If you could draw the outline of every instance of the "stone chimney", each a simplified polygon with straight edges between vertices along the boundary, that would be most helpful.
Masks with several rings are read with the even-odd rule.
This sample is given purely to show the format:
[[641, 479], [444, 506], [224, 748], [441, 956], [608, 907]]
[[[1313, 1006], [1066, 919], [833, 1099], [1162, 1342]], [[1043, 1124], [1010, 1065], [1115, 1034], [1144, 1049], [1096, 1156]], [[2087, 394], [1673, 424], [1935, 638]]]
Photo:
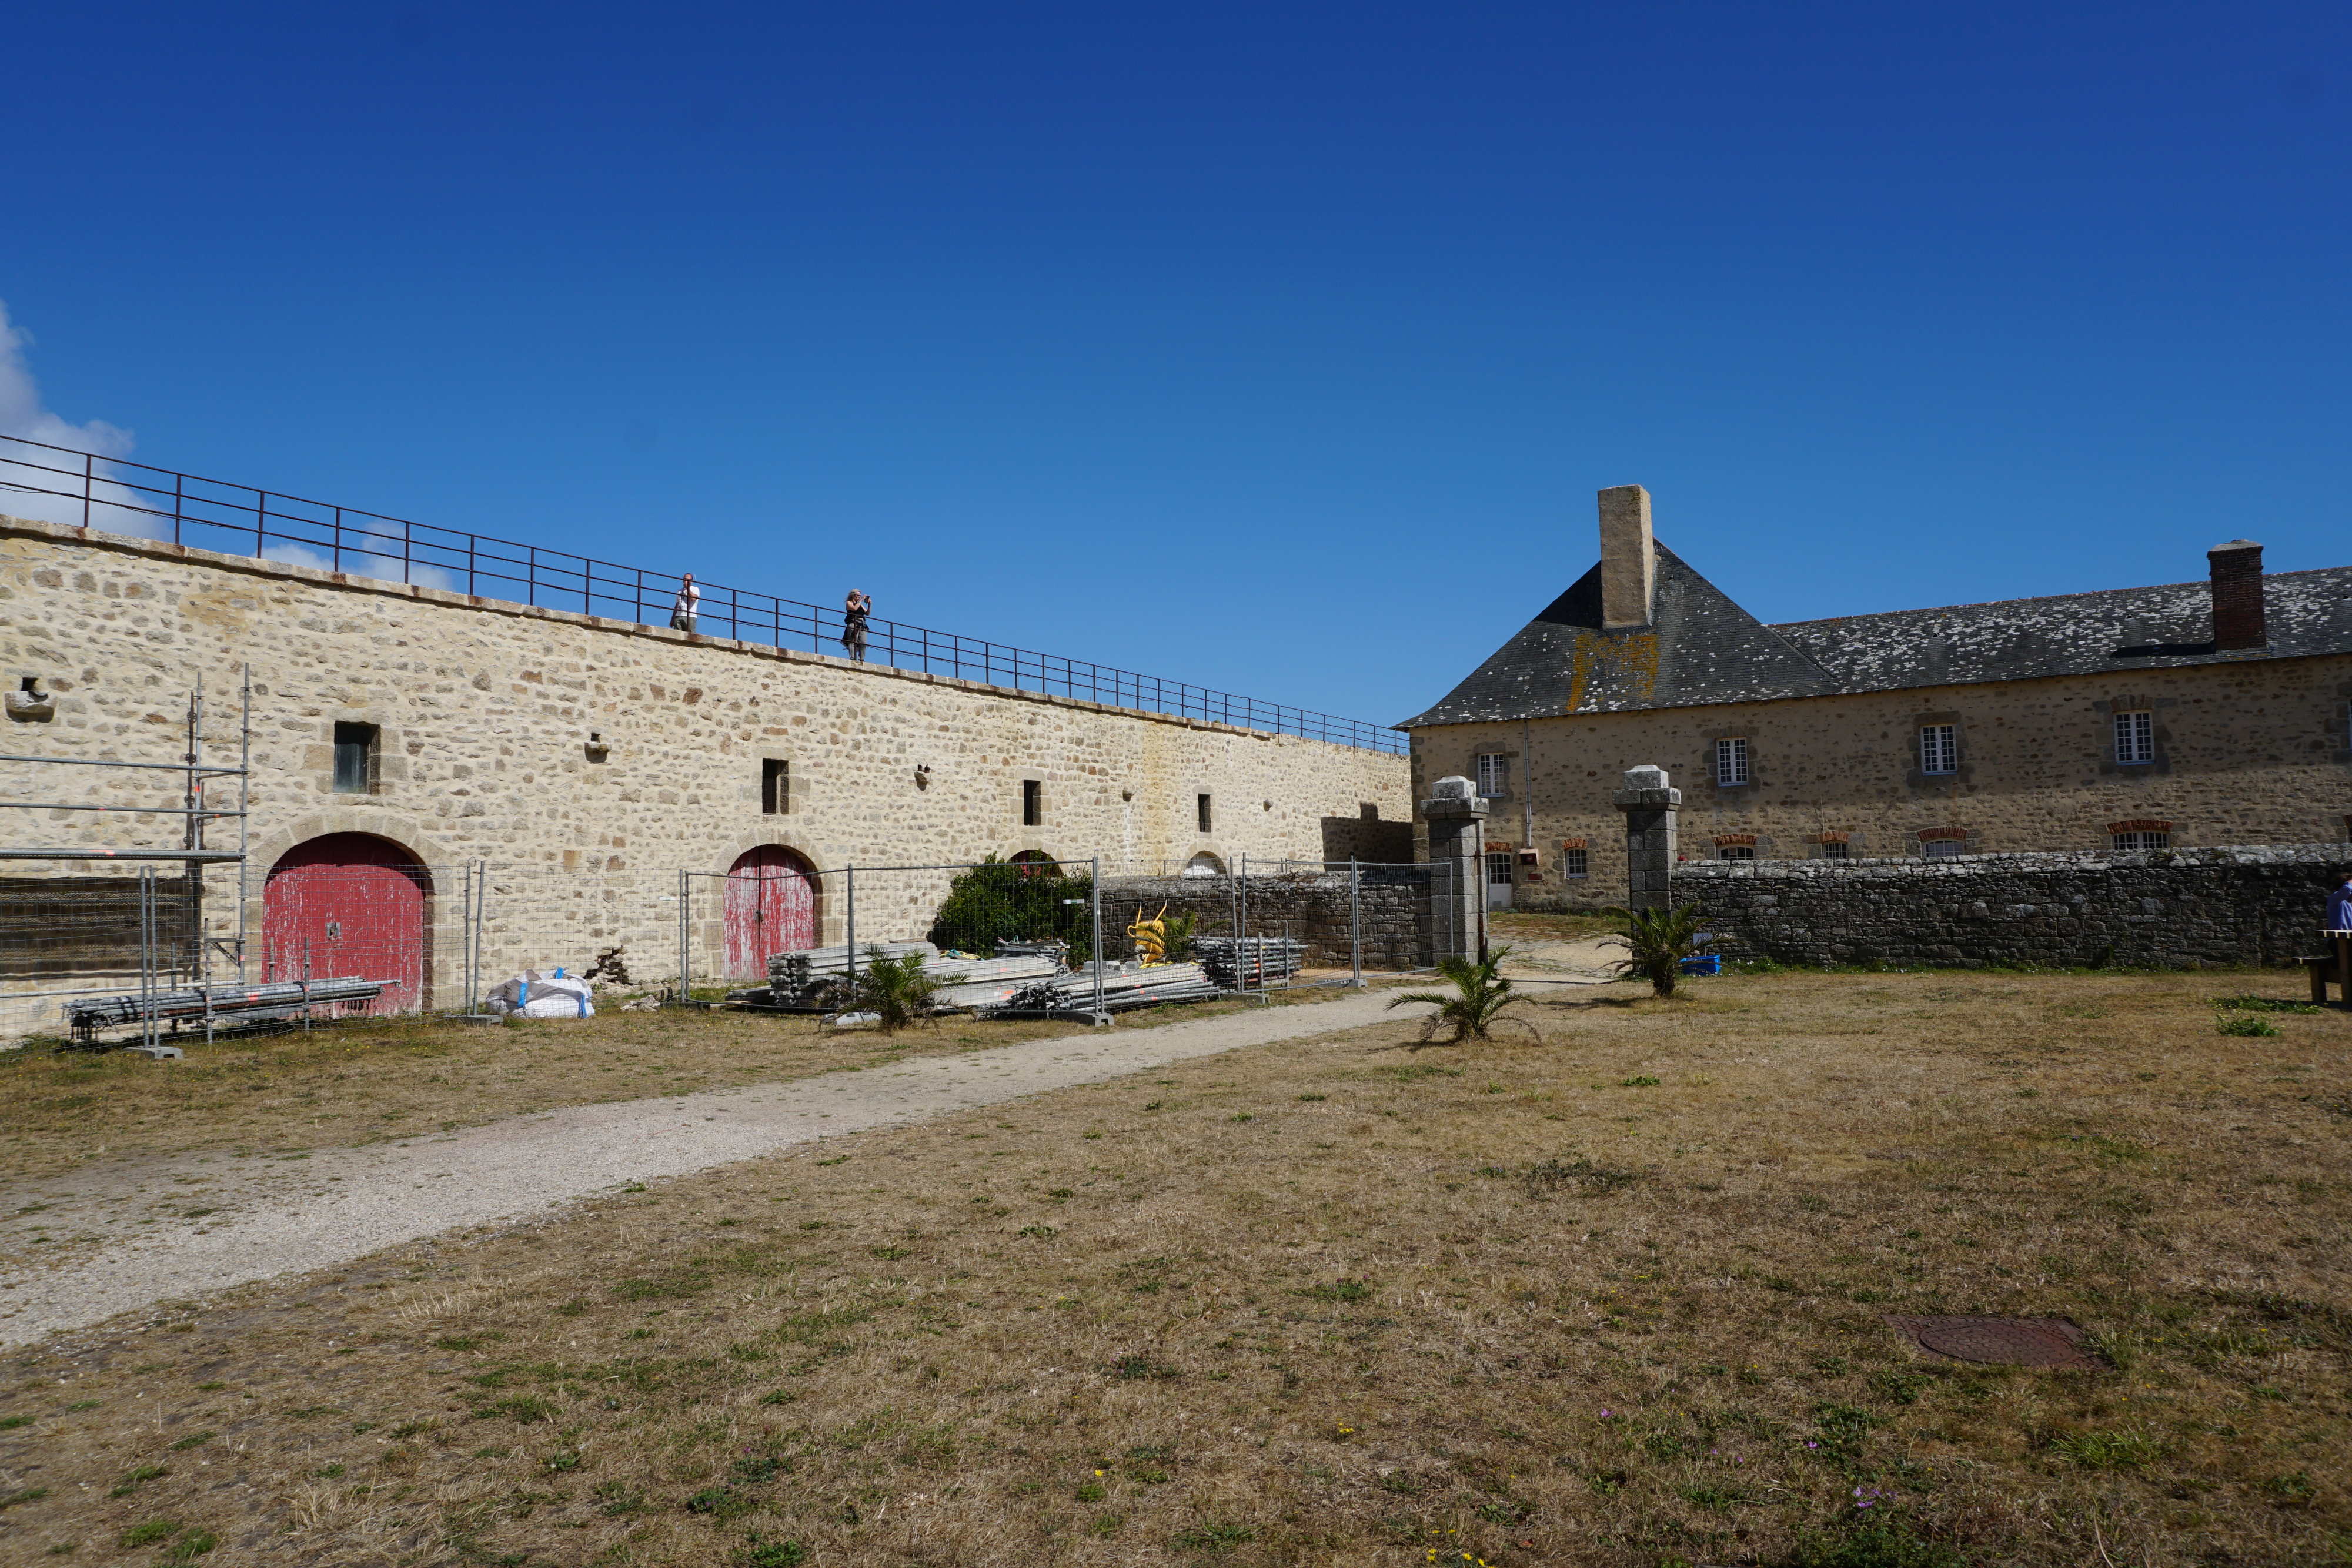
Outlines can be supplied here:
[[1627, 630], [1647, 626], [1653, 622], [1655, 570], [1650, 496], [1641, 486], [1622, 486], [1598, 491], [1602, 590], [1602, 622], [1604, 630]]
[[2208, 550], [2214, 641], [2216, 651], [2260, 649], [2268, 645], [2262, 563], [2263, 545], [2240, 538]]

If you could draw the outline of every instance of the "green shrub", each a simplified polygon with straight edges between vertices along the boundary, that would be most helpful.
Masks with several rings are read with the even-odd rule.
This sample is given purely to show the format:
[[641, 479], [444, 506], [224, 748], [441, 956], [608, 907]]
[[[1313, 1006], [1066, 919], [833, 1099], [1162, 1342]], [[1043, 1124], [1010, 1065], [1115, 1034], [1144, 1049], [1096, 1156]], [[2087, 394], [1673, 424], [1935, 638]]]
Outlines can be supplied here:
[[992, 953], [998, 942], [1058, 940], [1068, 944], [1073, 963], [1091, 960], [1091, 878], [1065, 876], [1056, 868], [1004, 862], [992, 855], [954, 879], [927, 936], [935, 946], [982, 954]]

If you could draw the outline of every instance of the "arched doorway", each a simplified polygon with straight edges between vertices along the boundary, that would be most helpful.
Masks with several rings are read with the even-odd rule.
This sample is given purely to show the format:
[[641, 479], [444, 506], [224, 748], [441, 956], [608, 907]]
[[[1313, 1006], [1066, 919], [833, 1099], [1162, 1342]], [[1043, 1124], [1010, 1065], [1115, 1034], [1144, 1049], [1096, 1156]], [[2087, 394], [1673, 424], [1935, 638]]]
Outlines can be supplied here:
[[1181, 874], [1186, 877], [1211, 877], [1223, 874], [1225, 869], [1222, 861], [1214, 853], [1203, 851], [1193, 854], [1183, 868]]
[[351, 977], [386, 982], [383, 993], [365, 1009], [372, 1016], [415, 1011], [425, 1006], [427, 909], [431, 890], [429, 872], [402, 845], [371, 834], [342, 831], [310, 839], [286, 852], [269, 871], [264, 888], [262, 979], [271, 981]]
[[1060, 866], [1047, 852], [1034, 849], [1019, 852], [1011, 857], [1011, 863], [1023, 867], [1021, 873], [1024, 877], [1057, 876], [1063, 874]]
[[727, 978], [766, 980], [769, 960], [773, 955], [814, 947], [816, 929], [814, 868], [794, 852], [781, 846], [762, 845], [745, 852], [731, 866], [727, 882], [724, 906]]

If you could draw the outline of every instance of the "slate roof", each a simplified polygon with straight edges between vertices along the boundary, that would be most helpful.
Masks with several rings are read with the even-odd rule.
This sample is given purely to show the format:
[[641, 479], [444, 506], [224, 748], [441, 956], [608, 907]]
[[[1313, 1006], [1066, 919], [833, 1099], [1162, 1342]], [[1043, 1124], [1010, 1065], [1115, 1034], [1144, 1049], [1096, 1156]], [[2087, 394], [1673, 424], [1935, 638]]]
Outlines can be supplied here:
[[2267, 650], [2217, 653], [2212, 645], [2210, 586], [2202, 581], [1765, 625], [1659, 543], [1654, 624], [1630, 632], [1602, 632], [1598, 564], [1434, 706], [1398, 728], [1870, 692], [2352, 652], [2352, 566], [2264, 576]]

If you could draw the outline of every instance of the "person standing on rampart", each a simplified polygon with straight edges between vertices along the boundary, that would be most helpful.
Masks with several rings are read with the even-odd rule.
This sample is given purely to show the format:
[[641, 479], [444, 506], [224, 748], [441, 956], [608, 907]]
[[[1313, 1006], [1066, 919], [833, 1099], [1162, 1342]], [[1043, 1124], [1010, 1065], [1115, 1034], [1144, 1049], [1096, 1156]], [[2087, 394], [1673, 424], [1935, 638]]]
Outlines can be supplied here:
[[700, 594], [692, 572], [685, 573], [682, 584], [675, 601], [670, 626], [690, 635], [695, 634]]
[[865, 662], [867, 639], [867, 625], [872, 605], [871, 597], [853, 588], [847, 594], [845, 602], [842, 644], [857, 662]]

